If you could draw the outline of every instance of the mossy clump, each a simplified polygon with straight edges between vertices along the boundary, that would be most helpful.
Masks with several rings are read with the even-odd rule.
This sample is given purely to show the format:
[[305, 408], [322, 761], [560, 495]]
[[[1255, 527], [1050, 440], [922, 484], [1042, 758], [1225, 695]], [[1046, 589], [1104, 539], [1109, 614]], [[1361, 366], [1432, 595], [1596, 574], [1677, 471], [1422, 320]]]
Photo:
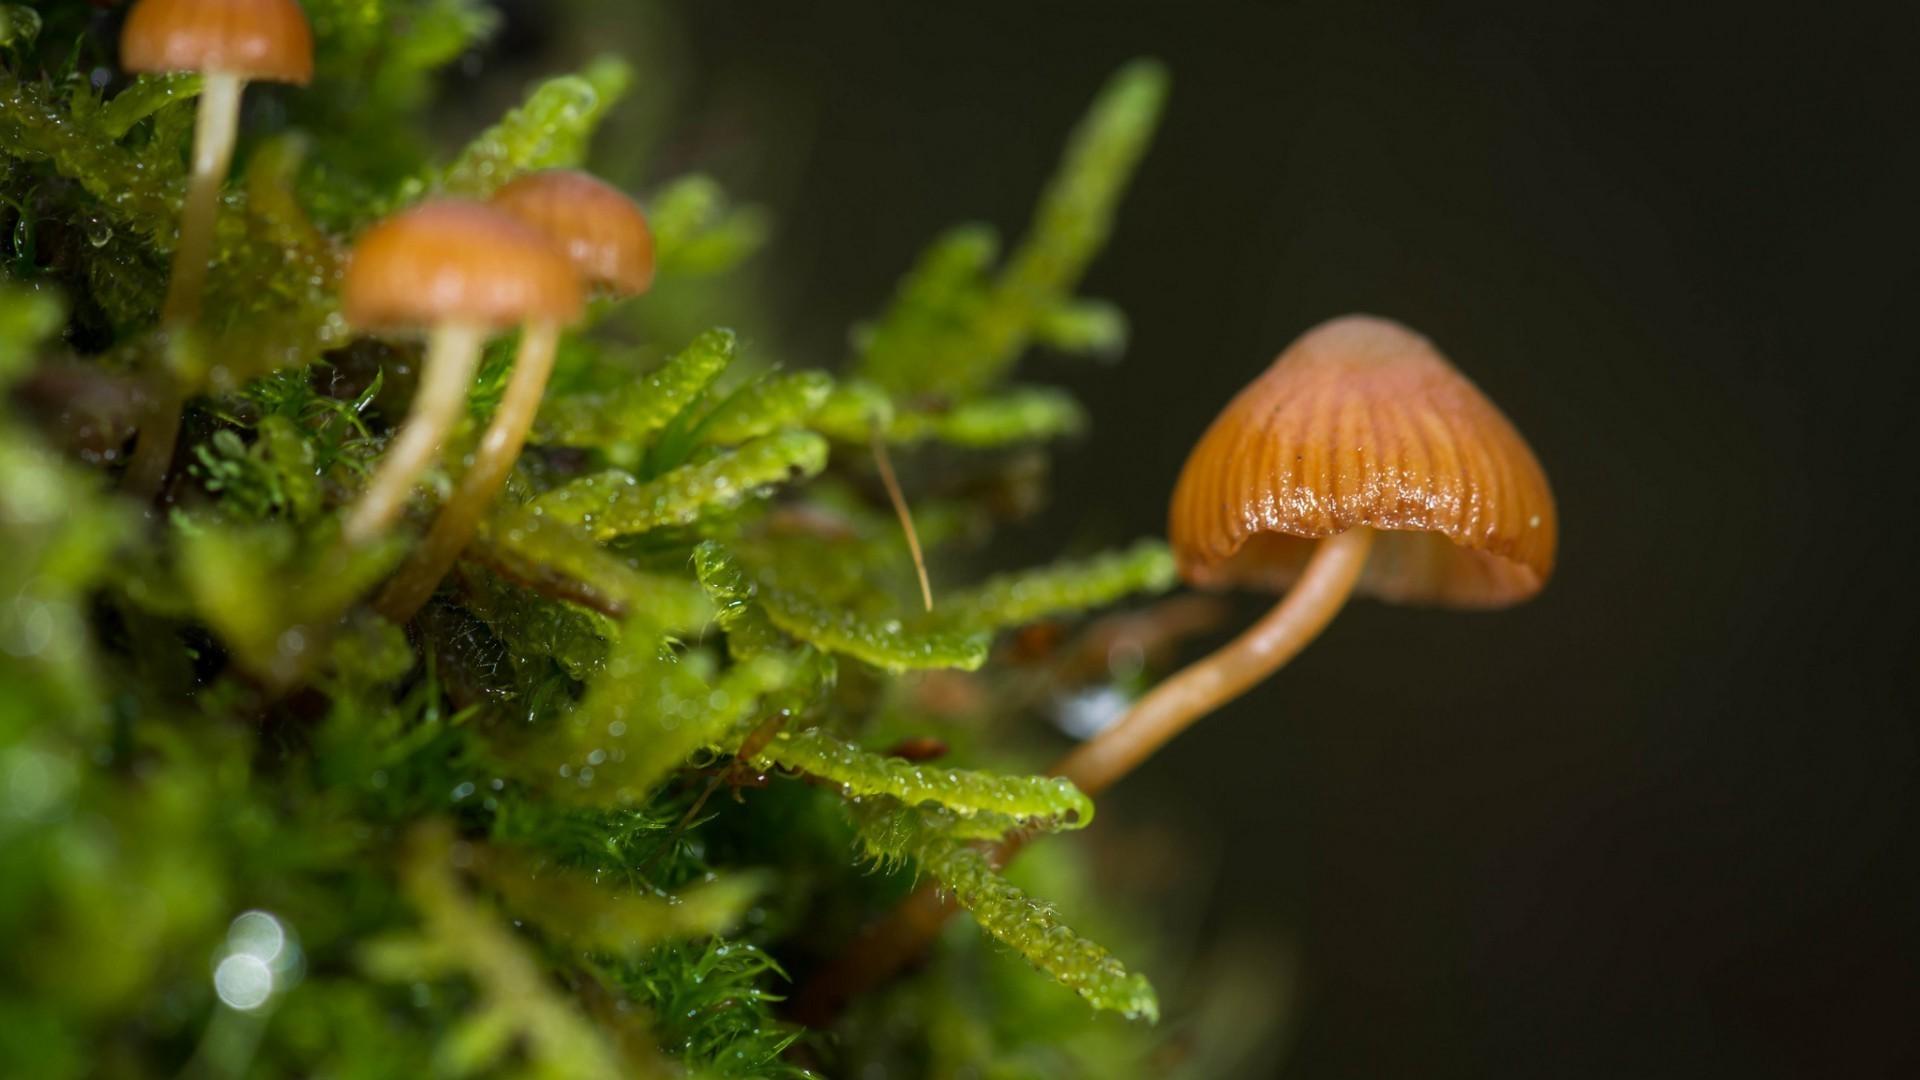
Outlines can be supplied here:
[[[1033, 481], [1042, 445], [1087, 423], [1065, 393], [1006, 381], [1029, 346], [1110, 355], [1126, 336], [1118, 311], [1074, 293], [1157, 120], [1166, 78], [1151, 62], [1121, 69], [1075, 133], [1029, 232], [1002, 261], [992, 231], [971, 225], [938, 238], [856, 340], [843, 371], [778, 370], [726, 329], [659, 336], [731, 295], [727, 274], [766, 235], [767, 219], [698, 175], [645, 184], [665, 290], [602, 305], [566, 340], [532, 440], [481, 534], [419, 615], [396, 626], [368, 606], [457, 479], [457, 463], [432, 473], [394, 537], [358, 548], [341, 541], [339, 521], [396, 432], [421, 359], [418, 342], [353, 335], [339, 316], [338, 286], [350, 239], [379, 217], [436, 194], [482, 196], [527, 170], [584, 166], [596, 126], [645, 80], [615, 57], [534, 86], [521, 104], [448, 157], [427, 136], [433, 76], [497, 24], [474, 0], [306, 0], [318, 57], [313, 87], [264, 89], [222, 200], [204, 316], [185, 333], [159, 326], [197, 89], [194, 78], [118, 75], [109, 17], [0, 4], [0, 385], [0, 843], [0, 1073], [285, 1075], [798, 1076], [888, 1062], [932, 1076], [984, 1059], [1023, 1076], [1043, 1043], [1047, 1069], [1110, 1077], [1143, 1065], [1153, 1029], [1093, 1014], [1153, 1020], [1159, 1005], [1147, 981], [992, 867], [978, 846], [1015, 832], [1081, 828], [1093, 805], [1067, 782], [1025, 774], [1040, 752], [1015, 722], [1033, 699], [1033, 671], [992, 661], [1005, 632], [1168, 589], [1172, 562], [1158, 541], [944, 590], [932, 613], [919, 610], [912, 566], [869, 459], [877, 437], [906, 461], [921, 533], [950, 585]], [[783, 1018], [788, 966], [816, 964], [926, 875], [941, 881], [989, 934], [1039, 969], [1020, 990], [958, 990], [979, 959], [962, 943], [832, 1032]], [[117, 490], [135, 419], [157, 378], [187, 397], [181, 441], [157, 509]], [[476, 438], [506, 382], [514, 341], [491, 345], [447, 461]], [[902, 731], [943, 740], [946, 758], [910, 761], [887, 752]], [[1083, 1000], [1064, 1011], [1054, 981]]]

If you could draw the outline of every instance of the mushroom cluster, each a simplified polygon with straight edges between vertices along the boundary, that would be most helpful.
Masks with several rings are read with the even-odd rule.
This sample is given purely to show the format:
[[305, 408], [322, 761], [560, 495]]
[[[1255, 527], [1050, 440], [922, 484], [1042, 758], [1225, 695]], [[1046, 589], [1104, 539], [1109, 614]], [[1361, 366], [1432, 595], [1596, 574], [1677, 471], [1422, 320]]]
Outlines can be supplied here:
[[425, 329], [429, 335], [421, 382], [404, 425], [357, 503], [347, 513], [342, 535], [348, 544], [364, 544], [386, 533], [401, 514], [417, 480], [433, 464], [463, 407], [487, 337], [518, 325], [521, 340], [508, 386], [464, 473], [426, 536], [375, 602], [381, 613], [403, 622], [423, 604], [478, 528], [479, 522], [506, 482], [537, 414], [563, 329], [581, 317], [589, 287], [614, 296], [634, 296], [648, 288], [653, 274], [652, 234], [639, 207], [625, 194], [592, 176], [566, 169], [524, 175], [500, 189], [488, 204], [443, 198], [405, 210], [372, 227], [354, 247], [345, 280], [343, 302], [349, 323], [365, 331]]
[[[539, 234], [551, 248], [562, 254], [579, 281], [612, 296], [635, 296], [650, 287], [654, 267], [652, 234], [641, 210], [627, 195], [593, 176], [570, 170], [550, 170], [519, 177], [496, 192], [489, 207], [468, 209]], [[382, 592], [376, 606], [387, 616], [401, 622], [417, 611], [473, 536], [486, 509], [503, 488], [534, 421], [553, 364], [562, 321], [555, 317], [527, 321], [511, 378], [494, 415], [452, 497], [443, 506], [428, 535]], [[392, 515], [393, 484], [412, 482], [412, 473], [393, 479], [377, 508], [366, 510], [361, 536]], [[410, 420], [407, 433], [437, 439], [446, 432], [443, 422]], [[364, 268], [364, 274], [383, 273], [386, 268], [376, 264]], [[362, 284], [377, 291], [380, 283], [364, 278]], [[470, 365], [460, 377], [471, 378]]]
[[[428, 340], [420, 383], [404, 425], [344, 522], [344, 541], [362, 545], [388, 532], [458, 420], [486, 342], [492, 336], [519, 326], [520, 344], [511, 381], [460, 482], [422, 543], [379, 597], [378, 607], [401, 621], [418, 609], [475, 532], [487, 508], [500, 491], [528, 435], [552, 368], [561, 331], [582, 316], [589, 286], [617, 296], [637, 295], [650, 287], [654, 268], [652, 232], [638, 205], [617, 189], [581, 171], [552, 170], [519, 177], [499, 189], [488, 203], [438, 198], [396, 214], [370, 228], [354, 247], [343, 287], [343, 311], [354, 328], [372, 332], [425, 330]], [[222, 187], [231, 166], [243, 90], [249, 81], [266, 80], [305, 85], [314, 73], [311, 29], [297, 0], [136, 0], [120, 39], [123, 66], [135, 73], [195, 72], [202, 78], [190, 175], [161, 323], [170, 334], [198, 320]], [[150, 393], [125, 481], [128, 490], [146, 497], [158, 492], [171, 461], [183, 402], [182, 388], [161, 377]]]
[[405, 422], [380, 461], [365, 491], [347, 514], [342, 533], [349, 544], [366, 543], [384, 534], [403, 511], [416, 481], [433, 464], [445, 438], [459, 420], [487, 338], [521, 324], [523, 346], [550, 349], [559, 326], [580, 317], [585, 293], [573, 264], [538, 231], [482, 203], [445, 199], [427, 202], [387, 218], [366, 232], [353, 250], [343, 286], [343, 310], [350, 325], [363, 332], [426, 330], [428, 339], [420, 380]]

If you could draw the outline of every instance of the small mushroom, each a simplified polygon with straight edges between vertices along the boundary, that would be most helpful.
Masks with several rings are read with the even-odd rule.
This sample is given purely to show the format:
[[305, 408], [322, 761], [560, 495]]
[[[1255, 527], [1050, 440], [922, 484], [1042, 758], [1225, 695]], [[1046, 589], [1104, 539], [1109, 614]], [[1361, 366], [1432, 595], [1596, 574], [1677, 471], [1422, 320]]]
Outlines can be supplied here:
[[[137, 73], [198, 72], [202, 77], [189, 178], [162, 316], [162, 325], [170, 330], [194, 322], [199, 316], [203, 286], [210, 259], [220, 191], [230, 168], [243, 90], [247, 81], [264, 80], [304, 85], [312, 79], [312, 33], [296, 0], [138, 0], [127, 17], [121, 36], [121, 61], [126, 70]], [[123, 482], [128, 491], [147, 498], [159, 492], [173, 457], [185, 391], [163, 375], [143, 410], [133, 456]]]
[[1052, 770], [1091, 794], [1109, 787], [1191, 723], [1241, 694], [1285, 664], [1323, 630], [1355, 590], [1394, 603], [1494, 609], [1524, 601], [1540, 591], [1553, 569], [1557, 535], [1556, 509], [1544, 472], [1510, 421], [1422, 337], [1395, 322], [1366, 316], [1348, 316], [1326, 322], [1303, 335], [1225, 409], [1195, 447], [1177, 482], [1170, 513], [1170, 537], [1183, 579], [1197, 587], [1287, 590], [1275, 608], [1232, 642], [1159, 684], [1115, 723], [1072, 751]]
[[[512, 376], [495, 413], [452, 497], [442, 508], [428, 536], [383, 591], [375, 606], [388, 617], [402, 622], [420, 608], [474, 534], [480, 520], [506, 482], [536, 416], [554, 362], [559, 326], [556, 322], [530, 324], [524, 333]], [[645, 291], [653, 277], [653, 245], [650, 229], [639, 207], [627, 195], [593, 176], [569, 170], [551, 170], [524, 175], [499, 189], [490, 205], [537, 231], [559, 248], [588, 283], [609, 294], [627, 297]]]
[[121, 63], [134, 73], [198, 72], [202, 77], [189, 182], [162, 320], [169, 326], [192, 322], [198, 315], [220, 191], [230, 167], [242, 95], [247, 81], [263, 80], [306, 85], [313, 71], [313, 39], [305, 16], [296, 0], [138, 0], [128, 15], [121, 37]]
[[646, 292], [652, 283], [655, 267], [653, 238], [646, 218], [634, 201], [619, 189], [585, 172], [555, 169], [524, 174], [496, 190], [490, 201], [494, 207], [544, 232], [563, 249], [589, 283], [614, 295], [629, 296]]
[[348, 514], [342, 536], [350, 543], [363, 543], [384, 533], [401, 513], [416, 479], [428, 468], [463, 408], [485, 339], [516, 324], [524, 324], [523, 340], [545, 340], [549, 350], [560, 326], [579, 318], [584, 306], [584, 287], [572, 263], [540, 232], [499, 211], [475, 202], [443, 200], [426, 203], [388, 218], [364, 234], [353, 251], [343, 286], [343, 308], [349, 323], [361, 330], [428, 329], [429, 339], [421, 380], [404, 426], [387, 451], [363, 495]]

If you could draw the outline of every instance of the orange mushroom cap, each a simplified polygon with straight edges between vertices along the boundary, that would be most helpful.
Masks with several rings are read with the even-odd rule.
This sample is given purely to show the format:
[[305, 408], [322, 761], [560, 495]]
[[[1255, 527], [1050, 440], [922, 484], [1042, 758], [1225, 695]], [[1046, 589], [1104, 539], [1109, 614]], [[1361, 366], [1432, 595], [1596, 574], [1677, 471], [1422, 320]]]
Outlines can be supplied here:
[[575, 267], [542, 233], [499, 211], [475, 202], [443, 200], [426, 203], [389, 217], [366, 232], [355, 246], [343, 287], [343, 306], [348, 322], [362, 329], [393, 329], [456, 322], [474, 323], [498, 330], [532, 319], [567, 323], [579, 317], [584, 307], [584, 286]]
[[138, 73], [162, 73], [184, 71], [227, 73], [247, 78], [304, 85], [312, 79], [313, 47], [309, 24], [297, 0], [138, 0], [127, 17], [121, 37], [121, 63], [127, 70]]
[[1528, 599], [1540, 590], [1554, 569], [1558, 517], [1547, 479], [1529, 447], [1503, 414], [1423, 337], [1392, 321], [1356, 314], [1325, 322], [1300, 337], [1220, 414], [1191, 453], [1176, 486], [1170, 510], [1170, 537], [1183, 578], [1196, 586], [1284, 588], [1296, 578], [1319, 539], [1362, 526], [1380, 530], [1358, 589], [1387, 601], [1459, 607], [1500, 607]]
[[592, 175], [572, 170], [546, 170], [521, 176], [500, 188], [491, 199], [492, 205], [549, 235], [592, 283], [625, 295], [641, 294], [650, 286], [654, 271], [654, 247], [651, 231], [642, 210], [625, 193]]

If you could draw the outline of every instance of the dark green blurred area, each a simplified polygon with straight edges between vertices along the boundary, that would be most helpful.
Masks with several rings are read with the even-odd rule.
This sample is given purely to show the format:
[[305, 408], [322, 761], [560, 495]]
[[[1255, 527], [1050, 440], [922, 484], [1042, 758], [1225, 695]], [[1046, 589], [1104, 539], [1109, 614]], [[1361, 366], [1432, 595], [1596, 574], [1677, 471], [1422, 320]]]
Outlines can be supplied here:
[[[1917, 28], [1911, 12], [1837, 18], [1721, 6], [1286, 4], [776, 4], [703, 0], [673, 6], [678, 36], [654, 41], [684, 86], [647, 171], [694, 160], [778, 213], [762, 342], [802, 363], [836, 363], [847, 324], [878, 308], [924, 238], [959, 217], [1016, 229], [1067, 125], [1108, 71], [1134, 54], [1164, 58], [1176, 78], [1169, 119], [1088, 288], [1129, 312], [1136, 336], [1120, 367], [1030, 363], [1029, 377], [1067, 384], [1089, 404], [1095, 431], [1056, 470], [1057, 502], [1023, 533], [1030, 553], [1156, 531], [1186, 449], [1225, 400], [1293, 336], [1324, 317], [1355, 310], [1391, 315], [1427, 332], [1516, 420], [1548, 468], [1562, 506], [1560, 574], [1542, 600], [1506, 614], [1463, 615], [1359, 605], [1286, 673], [1182, 739], [1111, 799], [1111, 818], [1168, 824], [1213, 867], [1208, 917], [1165, 932], [1292, 942], [1299, 1010], [1285, 1020], [1285, 1076], [1890, 1076], [1919, 1063], [1909, 995], [1920, 938], [1914, 883], [1912, 617], [1903, 574], [1878, 567], [1912, 545], [1890, 519], [1911, 512], [1912, 493], [1879, 450], [1911, 405], [1912, 340], [1894, 329], [1914, 281], [1888, 230], [1911, 233], [1910, 181], [1883, 166], [1916, 114], [1901, 54]], [[548, 4], [515, 8], [502, 47], [547, 56], [630, 33], [619, 4], [552, 24]]]

